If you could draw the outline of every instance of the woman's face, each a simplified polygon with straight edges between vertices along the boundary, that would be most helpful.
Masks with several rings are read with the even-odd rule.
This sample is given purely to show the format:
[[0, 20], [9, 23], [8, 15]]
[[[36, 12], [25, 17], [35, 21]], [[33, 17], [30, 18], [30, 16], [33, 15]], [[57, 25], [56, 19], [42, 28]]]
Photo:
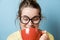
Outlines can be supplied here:
[[34, 28], [38, 28], [40, 19], [39, 16], [39, 9], [28, 7], [25, 8], [24, 7], [22, 11], [21, 14], [22, 12], [21, 17], [21, 18], [20, 22], [21, 20], [20, 25], [22, 29], [33, 27]]

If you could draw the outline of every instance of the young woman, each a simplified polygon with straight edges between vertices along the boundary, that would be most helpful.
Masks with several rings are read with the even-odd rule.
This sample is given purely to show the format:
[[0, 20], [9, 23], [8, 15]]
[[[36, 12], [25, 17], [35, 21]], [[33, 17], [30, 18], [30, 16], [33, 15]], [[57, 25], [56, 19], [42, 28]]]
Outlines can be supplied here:
[[[21, 31], [22, 30], [28, 28], [34, 28], [39, 29], [39, 24], [42, 18], [41, 13], [41, 9], [39, 5], [36, 1], [37, 0], [22, 0], [22, 2], [20, 4], [18, 12], [18, 17], [20, 21], [20, 23], [21, 29], [21, 30], [18, 30], [20, 31], [18, 31], [13, 33], [9, 36], [8, 35], [8, 39], [6, 40], [23, 40], [22, 36], [21, 35]], [[41, 30], [42, 34], [43, 33], [39, 39], [40, 40], [54, 40], [54, 37], [49, 33], [45, 31]]]

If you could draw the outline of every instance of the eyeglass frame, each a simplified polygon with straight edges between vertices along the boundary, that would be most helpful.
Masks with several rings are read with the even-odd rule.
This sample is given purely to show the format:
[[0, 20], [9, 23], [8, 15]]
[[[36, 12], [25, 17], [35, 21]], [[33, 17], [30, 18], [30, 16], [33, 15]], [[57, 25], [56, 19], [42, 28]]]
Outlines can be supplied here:
[[[24, 15], [24, 16], [28, 18], [29, 20], [27, 23], [23, 23], [21, 19], [23, 16], [20, 17], [20, 22], [24, 24], [28, 24], [30, 20], [34, 25], [35, 24], [39, 24], [41, 19], [40, 16], [35, 16], [30, 19], [28, 16]], [[33, 18], [36, 18], [34, 17], [39, 17], [40, 18], [38, 23], [33, 23], [33, 20], [32, 22]]]

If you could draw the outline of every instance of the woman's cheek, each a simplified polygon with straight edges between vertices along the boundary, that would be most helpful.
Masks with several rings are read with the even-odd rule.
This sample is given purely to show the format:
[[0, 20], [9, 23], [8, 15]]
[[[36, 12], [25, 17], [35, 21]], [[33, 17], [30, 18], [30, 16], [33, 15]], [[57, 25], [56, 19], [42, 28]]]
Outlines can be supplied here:
[[39, 24], [37, 24], [36, 23], [35, 28], [39, 28]]
[[26, 24], [20, 23], [21, 28], [24, 29], [26, 28]]

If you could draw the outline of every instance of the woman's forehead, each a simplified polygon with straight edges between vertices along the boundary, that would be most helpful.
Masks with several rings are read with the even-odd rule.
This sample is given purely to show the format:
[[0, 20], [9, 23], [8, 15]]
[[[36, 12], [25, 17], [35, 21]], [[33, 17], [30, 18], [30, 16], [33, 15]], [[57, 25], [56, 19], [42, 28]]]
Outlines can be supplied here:
[[24, 16], [25, 15], [29, 17], [30, 18], [34, 17], [35, 16], [39, 16], [39, 10], [35, 8], [27, 7], [23, 9], [21, 13], [22, 13], [21, 16]]

